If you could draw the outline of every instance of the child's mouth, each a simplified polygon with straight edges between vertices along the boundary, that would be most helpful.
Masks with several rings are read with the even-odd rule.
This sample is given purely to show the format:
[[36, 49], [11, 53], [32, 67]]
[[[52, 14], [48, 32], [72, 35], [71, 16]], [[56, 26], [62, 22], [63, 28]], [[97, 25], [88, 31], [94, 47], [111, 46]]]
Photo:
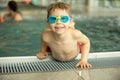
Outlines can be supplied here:
[[60, 27], [55, 27], [56, 30], [64, 29], [64, 25], [63, 27], [59, 26]]

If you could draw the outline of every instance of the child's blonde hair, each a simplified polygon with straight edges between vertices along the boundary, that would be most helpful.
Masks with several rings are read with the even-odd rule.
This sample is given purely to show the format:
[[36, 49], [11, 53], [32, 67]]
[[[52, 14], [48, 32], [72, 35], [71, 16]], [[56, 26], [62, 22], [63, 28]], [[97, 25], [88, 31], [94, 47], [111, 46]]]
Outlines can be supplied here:
[[51, 11], [57, 9], [61, 9], [66, 10], [69, 14], [70, 18], [71, 16], [71, 6], [69, 4], [62, 2], [55, 2], [57, 3], [53, 3], [48, 6], [47, 11], [47, 19], [50, 15]]

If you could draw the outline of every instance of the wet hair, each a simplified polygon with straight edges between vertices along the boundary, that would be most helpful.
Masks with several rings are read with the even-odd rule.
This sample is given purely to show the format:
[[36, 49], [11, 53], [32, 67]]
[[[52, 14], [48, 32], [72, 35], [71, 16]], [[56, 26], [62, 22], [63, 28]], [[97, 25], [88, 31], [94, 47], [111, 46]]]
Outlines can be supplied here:
[[51, 11], [57, 9], [61, 9], [66, 10], [69, 14], [71, 17], [71, 6], [69, 4], [62, 2], [55, 2], [57, 3], [53, 3], [48, 6], [47, 11], [47, 19], [50, 15]]
[[18, 9], [17, 3], [14, 1], [12, 0], [8, 2], [8, 6], [12, 11], [16, 12]]

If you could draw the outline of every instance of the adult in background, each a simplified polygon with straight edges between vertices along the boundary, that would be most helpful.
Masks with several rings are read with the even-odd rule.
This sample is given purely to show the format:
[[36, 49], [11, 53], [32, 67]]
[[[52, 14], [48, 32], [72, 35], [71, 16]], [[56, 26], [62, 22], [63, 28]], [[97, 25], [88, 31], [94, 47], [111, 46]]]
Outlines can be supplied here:
[[18, 6], [16, 2], [12, 0], [10, 1], [9, 1], [7, 6], [8, 12], [9, 13], [6, 13], [3, 17], [4, 22], [5, 21], [8, 20], [21, 21], [23, 19], [21, 14], [18, 10]]

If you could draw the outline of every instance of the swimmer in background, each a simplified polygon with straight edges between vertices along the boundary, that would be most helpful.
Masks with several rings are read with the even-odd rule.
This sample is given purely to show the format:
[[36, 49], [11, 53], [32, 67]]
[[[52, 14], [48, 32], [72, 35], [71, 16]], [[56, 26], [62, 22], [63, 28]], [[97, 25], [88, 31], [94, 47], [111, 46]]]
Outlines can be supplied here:
[[15, 21], [19, 21], [23, 20], [21, 13], [18, 11], [18, 6], [16, 2], [12, 0], [13, 1], [9, 1], [7, 6], [8, 12], [9, 13], [6, 13], [3, 17], [3, 21], [14, 20]]
[[53, 58], [59, 61], [70, 61], [75, 59], [78, 55], [80, 51], [78, 50], [80, 50], [78, 45], [79, 41], [82, 45], [81, 57], [80, 61], [75, 65], [78, 67], [85, 68], [83, 69], [89, 68], [91, 67], [91, 63], [90, 65], [87, 60], [88, 60], [88, 58], [90, 47], [90, 42], [89, 38], [80, 31], [74, 28], [74, 26], [71, 27], [71, 25], [74, 25], [74, 23], [73, 19], [71, 19], [70, 5], [67, 4], [63, 2], [56, 2], [58, 3], [54, 3], [49, 6], [48, 5], [47, 22], [46, 20], [49, 29], [45, 29], [42, 33], [41, 43], [41, 47], [40, 51], [35, 55], [40, 59], [44, 59], [48, 57], [47, 46], [48, 48], [48, 45], [51, 50], [51, 54]]

